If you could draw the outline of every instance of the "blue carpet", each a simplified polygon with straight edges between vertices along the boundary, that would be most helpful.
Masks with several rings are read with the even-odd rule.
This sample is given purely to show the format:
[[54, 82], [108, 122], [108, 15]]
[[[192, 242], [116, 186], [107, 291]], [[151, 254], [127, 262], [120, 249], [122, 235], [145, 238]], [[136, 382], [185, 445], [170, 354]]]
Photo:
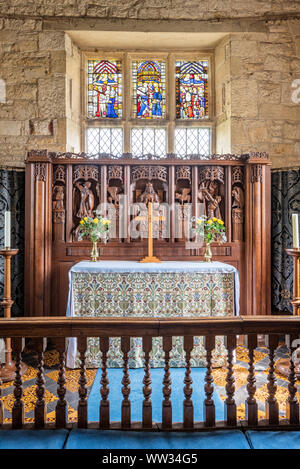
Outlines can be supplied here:
[[246, 436], [252, 449], [300, 449], [300, 431], [259, 431], [251, 430], [246, 432]]
[[6, 430], [0, 429], [0, 450], [5, 449], [62, 449], [69, 434], [69, 431], [65, 429], [42, 429], [38, 430], [34, 429]]
[[81, 429], [72, 429], [64, 449], [168, 449], [250, 449], [248, 442], [243, 433], [238, 430], [232, 430], [205, 432], [144, 432], [126, 431]]
[[[110, 412], [110, 421], [121, 421], [121, 403], [123, 398], [121, 390], [121, 382], [123, 375], [123, 370], [118, 368], [108, 368]], [[131, 421], [142, 421], [142, 403], [144, 398], [142, 391], [143, 387], [144, 369], [129, 369], [131, 385], [130, 383], [131, 417]], [[183, 422], [183, 408], [184, 392], [183, 394], [185, 368], [171, 368], [172, 392], [171, 396], [172, 406], [172, 418], [173, 422]], [[203, 421], [203, 402], [205, 398], [204, 388], [206, 368], [192, 368], [193, 390], [192, 398], [194, 406], [194, 421]], [[158, 422], [162, 422], [162, 402], [163, 398], [162, 387], [164, 372], [164, 368], [156, 368], [151, 369], [152, 391], [153, 421]], [[88, 421], [99, 421], [100, 383], [102, 371], [99, 369], [96, 375], [88, 400]], [[216, 391], [213, 395], [215, 406], [216, 416], [216, 420], [224, 420], [224, 405]]]

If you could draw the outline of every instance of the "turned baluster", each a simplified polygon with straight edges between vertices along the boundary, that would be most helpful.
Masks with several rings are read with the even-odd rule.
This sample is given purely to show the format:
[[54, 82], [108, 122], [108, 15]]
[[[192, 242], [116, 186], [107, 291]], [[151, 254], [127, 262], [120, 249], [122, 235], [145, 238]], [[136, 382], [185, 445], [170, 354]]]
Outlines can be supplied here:
[[2, 426], [4, 422], [4, 407], [3, 402], [1, 398], [2, 398], [2, 381], [0, 378], [0, 426]]
[[248, 425], [258, 425], [258, 405], [255, 398], [256, 387], [255, 383], [256, 383], [255, 375], [254, 358], [254, 351], [257, 346], [257, 334], [248, 334], [245, 339], [246, 339], [246, 345], [248, 349], [249, 362], [247, 382], [247, 386], [248, 396], [246, 400], [246, 418], [248, 422]]
[[87, 387], [86, 368], [85, 364], [86, 360], [87, 338], [85, 337], [79, 337], [77, 340], [77, 347], [79, 352], [80, 358], [80, 375], [78, 383], [79, 385], [78, 393], [79, 397], [78, 408], [78, 428], [87, 428], [88, 419], [87, 416], [87, 408], [88, 410], [87, 403], [88, 405], [87, 396]]
[[66, 347], [66, 338], [57, 338], [55, 341], [56, 347], [57, 352], [58, 350], [59, 356], [59, 371], [57, 384], [58, 384], [57, 392], [59, 399], [56, 406], [56, 428], [65, 428], [68, 418], [68, 412], [67, 403], [65, 397], [66, 392], [65, 381], [66, 383], [65, 374]]
[[212, 352], [215, 346], [215, 337], [210, 335], [204, 337], [204, 345], [206, 349], [206, 362], [207, 362], [206, 366], [205, 387], [204, 386], [206, 397], [203, 404], [204, 409], [204, 425], [207, 427], [215, 427], [215, 406], [214, 401], [212, 397], [214, 389], [213, 385], [212, 366]]
[[191, 366], [190, 364], [191, 352], [193, 349], [193, 340], [194, 340], [193, 336], [184, 336], [184, 349], [186, 356], [186, 368], [184, 382], [185, 386], [184, 387], [184, 394], [185, 398], [183, 404], [183, 424], [184, 428], [189, 428], [189, 429], [194, 427], [194, 413], [193, 402], [191, 398], [193, 391], [192, 385], [193, 381], [191, 377]]
[[269, 350], [269, 364], [268, 383], [267, 387], [268, 391], [268, 397], [266, 400], [266, 417], [269, 421], [269, 424], [275, 424], [275, 425], [279, 423], [279, 406], [275, 396], [277, 388], [276, 381], [275, 372], [274, 362], [275, 364], [274, 358], [275, 352], [278, 346], [279, 339], [278, 335], [272, 334], [266, 336], [266, 345]]
[[299, 406], [297, 398], [296, 399], [297, 388], [295, 385], [297, 379], [296, 378], [294, 358], [293, 354], [297, 350], [298, 346], [299, 339], [297, 335], [288, 335], [286, 338], [286, 343], [289, 350], [290, 360], [290, 365], [288, 378], [289, 380], [288, 388], [289, 392], [289, 396], [286, 402], [286, 416], [289, 420], [289, 424], [299, 424]]
[[44, 398], [45, 392], [45, 387], [44, 364], [44, 343], [43, 338], [38, 338], [36, 341], [36, 350], [38, 354], [38, 369], [36, 383], [36, 391], [37, 399], [34, 412], [35, 420], [35, 428], [42, 428], [45, 426], [46, 418], [46, 403]]
[[130, 428], [131, 424], [131, 403], [129, 399], [130, 389], [130, 379], [128, 369], [129, 371], [128, 362], [128, 354], [130, 350], [130, 337], [121, 337], [121, 348], [123, 355], [123, 361], [124, 365], [123, 369], [122, 390], [123, 398], [121, 412], [121, 424], [122, 428]]
[[172, 382], [170, 378], [170, 373], [169, 369], [170, 369], [169, 363], [170, 359], [170, 352], [172, 349], [172, 337], [163, 337], [163, 349], [165, 353], [165, 361], [163, 385], [163, 395], [164, 397], [162, 405], [162, 429], [168, 429], [172, 428], [172, 403], [170, 399], [171, 393], [171, 386]]
[[144, 397], [143, 404], [143, 421], [142, 425], [144, 429], [152, 429], [152, 402], [151, 398], [152, 388], [151, 386], [152, 382], [150, 372], [150, 354], [152, 347], [152, 337], [147, 336], [143, 338], [143, 349], [145, 356], [145, 366], [144, 370], [145, 372], [143, 382], [143, 393]]
[[104, 429], [108, 429], [110, 425], [110, 403], [108, 399], [109, 391], [109, 381], [107, 375], [107, 354], [109, 350], [109, 337], [100, 337], [100, 349], [102, 353], [102, 372], [100, 384], [101, 384], [100, 392], [101, 396], [100, 407], [100, 420], [99, 424], [100, 428]]
[[12, 338], [12, 348], [14, 353], [15, 359], [15, 368], [14, 393], [15, 401], [12, 410], [12, 428], [15, 429], [22, 428], [24, 421], [24, 417], [25, 413], [24, 408], [24, 404], [22, 400], [23, 390], [22, 386], [21, 369], [21, 362], [22, 342], [22, 338]]
[[236, 426], [237, 422], [236, 405], [234, 398], [235, 388], [234, 384], [235, 380], [233, 370], [233, 354], [236, 347], [236, 335], [229, 335], [225, 337], [225, 345], [227, 349], [227, 368], [228, 370], [226, 378], [226, 393], [227, 397], [225, 401], [225, 409], [224, 407], [225, 415], [225, 420], [228, 426]]

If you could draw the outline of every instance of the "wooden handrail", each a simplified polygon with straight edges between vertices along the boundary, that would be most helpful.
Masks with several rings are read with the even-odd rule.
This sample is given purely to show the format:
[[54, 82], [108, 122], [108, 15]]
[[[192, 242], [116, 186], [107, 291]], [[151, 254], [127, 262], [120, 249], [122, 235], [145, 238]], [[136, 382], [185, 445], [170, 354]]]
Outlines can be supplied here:
[[184, 336], [191, 335], [195, 336], [204, 335], [226, 335], [230, 334], [245, 335], [250, 333], [261, 334], [275, 334], [300, 333], [300, 317], [294, 316], [251, 316], [239, 316], [237, 317], [181, 318], [176, 319], [118, 318], [105, 317], [101, 318], [45, 317], [0, 318], [0, 337], [96, 337], [100, 336], [111, 337], [128, 336], [132, 337], [151, 336]]

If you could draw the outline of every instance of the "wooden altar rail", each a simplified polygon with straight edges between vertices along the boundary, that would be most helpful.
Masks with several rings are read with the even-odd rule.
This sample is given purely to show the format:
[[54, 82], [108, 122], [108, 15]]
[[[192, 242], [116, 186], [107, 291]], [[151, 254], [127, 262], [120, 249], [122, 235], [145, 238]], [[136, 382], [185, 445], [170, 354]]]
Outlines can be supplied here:
[[[54, 426], [58, 428], [77, 426], [83, 428], [98, 426], [103, 429], [112, 428], [157, 430], [159, 428], [166, 430], [176, 429], [195, 430], [243, 426], [253, 428], [261, 427], [274, 428], [299, 428], [299, 406], [296, 395], [297, 391], [294, 363], [291, 357], [296, 348], [292, 341], [300, 336], [300, 317], [290, 316], [263, 316], [257, 317], [242, 316], [231, 318], [167, 319], [91, 318], [44, 317], [0, 319], [0, 335], [5, 338], [10, 336], [16, 365], [16, 375], [14, 383], [14, 402], [12, 410], [12, 428], [20, 428], [34, 425], [37, 428]], [[87, 384], [85, 363], [88, 337], [99, 337], [102, 354], [102, 366], [100, 411], [100, 421], [96, 423], [87, 423]], [[34, 414], [34, 424], [24, 424], [24, 404], [22, 400], [22, 379], [20, 367], [23, 342], [22, 338], [34, 338], [35, 348], [38, 354], [38, 370], [36, 382], [36, 400]], [[143, 407], [142, 422], [131, 422], [130, 395], [130, 379], [128, 367], [128, 355], [131, 337], [142, 337], [145, 360], [143, 387]], [[172, 336], [183, 336], [186, 361], [186, 368], [184, 381], [183, 422], [174, 424], [172, 420], [172, 404], [170, 399], [172, 390], [169, 361], [172, 341]], [[122, 385], [121, 423], [110, 423], [110, 405], [109, 398], [114, 389], [110, 389], [107, 374], [107, 355], [109, 348], [109, 337], [121, 337], [121, 347], [124, 363]], [[78, 395], [78, 424], [68, 423], [65, 379], [66, 337], [77, 337], [81, 362]], [[59, 355], [58, 396], [55, 425], [46, 422], [45, 387], [43, 353], [43, 337], [51, 337], [54, 341]], [[162, 336], [165, 356], [164, 378], [162, 384], [163, 401], [162, 406], [162, 422], [159, 426], [152, 422], [151, 375], [149, 356], [152, 345], [151, 337]], [[226, 399], [224, 403], [224, 421], [216, 422], [213, 397], [212, 352], [217, 334], [225, 337], [225, 344], [227, 351]], [[235, 399], [234, 371], [233, 364], [238, 335], [244, 335], [248, 349], [248, 373], [247, 396], [245, 400], [246, 412], [246, 420], [238, 423]], [[257, 346], [257, 335], [265, 334], [269, 357], [269, 364], [266, 405], [266, 420], [258, 420], [258, 407], [255, 397], [254, 351]], [[279, 407], [276, 397], [276, 380], [274, 366], [274, 356], [281, 336], [289, 336], [290, 372], [289, 376], [288, 397], [286, 403], [286, 418], [279, 420]], [[193, 346], [193, 336], [204, 336], [207, 360], [203, 402], [192, 402], [192, 369], [190, 365], [190, 356]], [[194, 408], [202, 404], [204, 409], [204, 422], [194, 422]], [[3, 422], [3, 403], [0, 391], [0, 425], [7, 428], [11, 426]]]

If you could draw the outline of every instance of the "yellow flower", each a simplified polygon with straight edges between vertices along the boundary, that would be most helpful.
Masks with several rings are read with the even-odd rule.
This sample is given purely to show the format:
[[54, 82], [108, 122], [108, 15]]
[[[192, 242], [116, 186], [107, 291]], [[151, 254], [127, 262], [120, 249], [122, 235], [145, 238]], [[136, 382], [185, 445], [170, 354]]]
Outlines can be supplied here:
[[196, 221], [196, 225], [197, 223], [198, 225], [202, 223], [202, 220], [201, 219], [197, 219]]
[[220, 221], [215, 217], [213, 217], [212, 219], [215, 223], [215, 221]]
[[98, 224], [99, 221], [98, 218], [96, 218], [92, 221], [96, 224]]
[[107, 225], [111, 223], [111, 221], [107, 219], [103, 219], [102, 222], [103, 225]]
[[218, 223], [222, 225], [224, 225], [224, 222], [222, 220], [218, 219]]
[[211, 225], [213, 221], [210, 219], [206, 222], [210, 225], [210, 223]]
[[80, 223], [81, 225], [84, 224], [84, 220], [80, 220]]
[[88, 219], [88, 217], [84, 217], [84, 219], [82, 220], [87, 221]]

